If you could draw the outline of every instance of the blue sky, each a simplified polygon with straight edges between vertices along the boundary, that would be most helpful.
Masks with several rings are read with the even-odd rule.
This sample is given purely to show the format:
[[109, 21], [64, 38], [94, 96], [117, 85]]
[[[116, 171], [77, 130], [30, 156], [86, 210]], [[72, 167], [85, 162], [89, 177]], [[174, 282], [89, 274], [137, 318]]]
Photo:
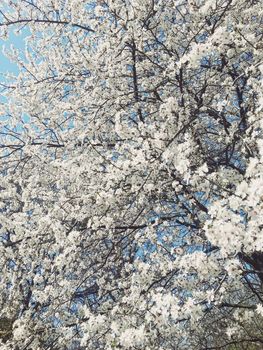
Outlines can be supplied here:
[[[29, 30], [26, 28], [23, 29], [19, 35], [14, 34], [14, 29], [16, 28], [10, 28], [8, 40], [4, 40], [0, 38], [0, 84], [5, 82], [6, 81], [5, 76], [6, 73], [11, 73], [17, 75], [18, 75], [19, 71], [19, 70], [16, 64], [10, 61], [3, 53], [3, 49], [8, 50], [8, 48], [12, 45], [17, 49], [21, 50], [22, 52], [25, 48], [25, 39], [29, 34]], [[1, 93], [2, 89], [0, 87], [0, 102], [6, 102], [6, 100]], [[1, 120], [3, 120], [3, 116], [1, 116]]]
[[26, 37], [29, 33], [28, 29], [24, 29], [20, 35], [15, 35], [13, 31], [11, 29], [10, 32], [9, 38], [8, 40], [4, 40], [0, 39], [0, 71], [1, 75], [0, 79], [3, 79], [2, 74], [2, 73], [6, 73], [8, 72], [16, 74], [18, 73], [18, 69], [16, 65], [8, 60], [9, 59], [5, 57], [2, 52], [4, 47], [7, 48], [11, 45], [18, 49], [22, 49], [22, 51], [25, 47], [25, 41], [24, 41]]
[[[25, 48], [25, 39], [29, 34], [30, 33], [28, 29], [27, 28], [23, 29], [19, 35], [14, 34], [13, 28], [10, 28], [8, 40], [4, 40], [0, 39], [0, 84], [5, 82], [5, 76], [3, 76], [7, 73], [11, 73], [17, 75], [18, 75], [19, 71], [17, 65], [9, 60], [3, 53], [3, 49], [8, 50], [8, 48], [12, 45], [17, 49], [21, 50], [22, 52]], [[2, 90], [0, 86], [0, 103], [6, 103], [7, 100], [1, 93]], [[1, 121], [5, 121], [7, 120], [5, 116], [1, 114], [1, 117], [0, 115]]]

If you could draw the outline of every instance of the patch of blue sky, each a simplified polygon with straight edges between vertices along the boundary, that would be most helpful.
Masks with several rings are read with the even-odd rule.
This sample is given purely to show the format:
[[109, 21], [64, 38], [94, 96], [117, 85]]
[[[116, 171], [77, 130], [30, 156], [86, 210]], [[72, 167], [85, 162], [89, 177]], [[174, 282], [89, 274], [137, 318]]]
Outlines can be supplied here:
[[[5, 53], [7, 53], [13, 48], [20, 51], [20, 52], [23, 57], [23, 52], [25, 49], [25, 40], [30, 33], [28, 28], [21, 29], [20, 33], [16, 35], [16, 28], [9, 28], [8, 34], [8, 39], [4, 40], [0, 37], [0, 103], [9, 103], [6, 97], [1, 94], [6, 90], [7, 82], [8, 82], [7, 75], [13, 75], [17, 76], [19, 73], [19, 68], [17, 64], [9, 59]], [[1, 116], [1, 121], [3, 118], [7, 119], [7, 116]]]
[[28, 28], [22, 28], [19, 34], [15, 34], [15, 28], [11, 29], [10, 27], [8, 39], [6, 40], [0, 39], [0, 46], [1, 48], [0, 52], [1, 74], [0, 79], [3, 79], [3, 73], [11, 73], [17, 75], [18, 75], [19, 71], [18, 65], [13, 62], [11, 62], [9, 58], [4, 54], [3, 49], [6, 51], [10, 50], [12, 46], [16, 49], [20, 50], [22, 54], [25, 49], [25, 40], [30, 34], [30, 32]]

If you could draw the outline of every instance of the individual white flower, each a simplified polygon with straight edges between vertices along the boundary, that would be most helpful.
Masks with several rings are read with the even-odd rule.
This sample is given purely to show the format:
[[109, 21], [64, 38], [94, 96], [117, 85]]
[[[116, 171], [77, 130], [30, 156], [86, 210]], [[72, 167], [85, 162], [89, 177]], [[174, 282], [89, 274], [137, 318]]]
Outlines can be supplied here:
[[259, 315], [263, 317], [263, 305], [262, 304], [258, 304], [256, 310], [256, 311]]
[[129, 328], [122, 332], [119, 339], [120, 345], [124, 347], [124, 348], [128, 348], [131, 346], [138, 346], [142, 344], [145, 336], [144, 326], [142, 326], [137, 329], [135, 328]]
[[238, 333], [239, 329], [237, 326], [231, 326], [233, 327], [228, 327], [226, 333], [227, 337], [231, 339], [231, 338], [234, 334]]
[[19, 320], [18, 320], [14, 322], [13, 327], [13, 336], [16, 341], [18, 341], [26, 338], [28, 334], [28, 330], [26, 325], [27, 324]]

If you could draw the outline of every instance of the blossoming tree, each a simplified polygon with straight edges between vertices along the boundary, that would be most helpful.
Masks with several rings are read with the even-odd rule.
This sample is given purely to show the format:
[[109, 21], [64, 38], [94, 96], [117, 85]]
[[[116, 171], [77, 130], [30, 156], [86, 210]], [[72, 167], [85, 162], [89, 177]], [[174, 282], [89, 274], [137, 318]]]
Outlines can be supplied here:
[[262, 348], [263, 302], [263, 210], [262, 71], [262, 2], [255, 0], [44, 0], [2, 0], [0, 6], [0, 36], [7, 39], [11, 30], [20, 31], [26, 26], [30, 32], [24, 53], [12, 48], [5, 54], [20, 67], [18, 76], [7, 75], [1, 84], [1, 225], [0, 267], [1, 345], [2, 350], [21, 349], [149, 349], [205, 349]]

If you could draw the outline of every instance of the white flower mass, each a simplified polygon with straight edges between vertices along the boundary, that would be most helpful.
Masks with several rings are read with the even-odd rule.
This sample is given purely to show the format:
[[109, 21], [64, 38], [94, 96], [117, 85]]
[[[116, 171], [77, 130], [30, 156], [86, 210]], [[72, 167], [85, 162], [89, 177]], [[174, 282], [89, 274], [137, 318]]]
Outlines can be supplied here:
[[12, 42], [14, 33], [25, 33], [25, 48], [7, 45], [3, 52], [19, 73], [1, 73], [0, 85], [0, 350], [9, 350], [259, 350], [263, 348], [263, 86], [263, 51], [262, 0], [0, 0], [0, 39]]

